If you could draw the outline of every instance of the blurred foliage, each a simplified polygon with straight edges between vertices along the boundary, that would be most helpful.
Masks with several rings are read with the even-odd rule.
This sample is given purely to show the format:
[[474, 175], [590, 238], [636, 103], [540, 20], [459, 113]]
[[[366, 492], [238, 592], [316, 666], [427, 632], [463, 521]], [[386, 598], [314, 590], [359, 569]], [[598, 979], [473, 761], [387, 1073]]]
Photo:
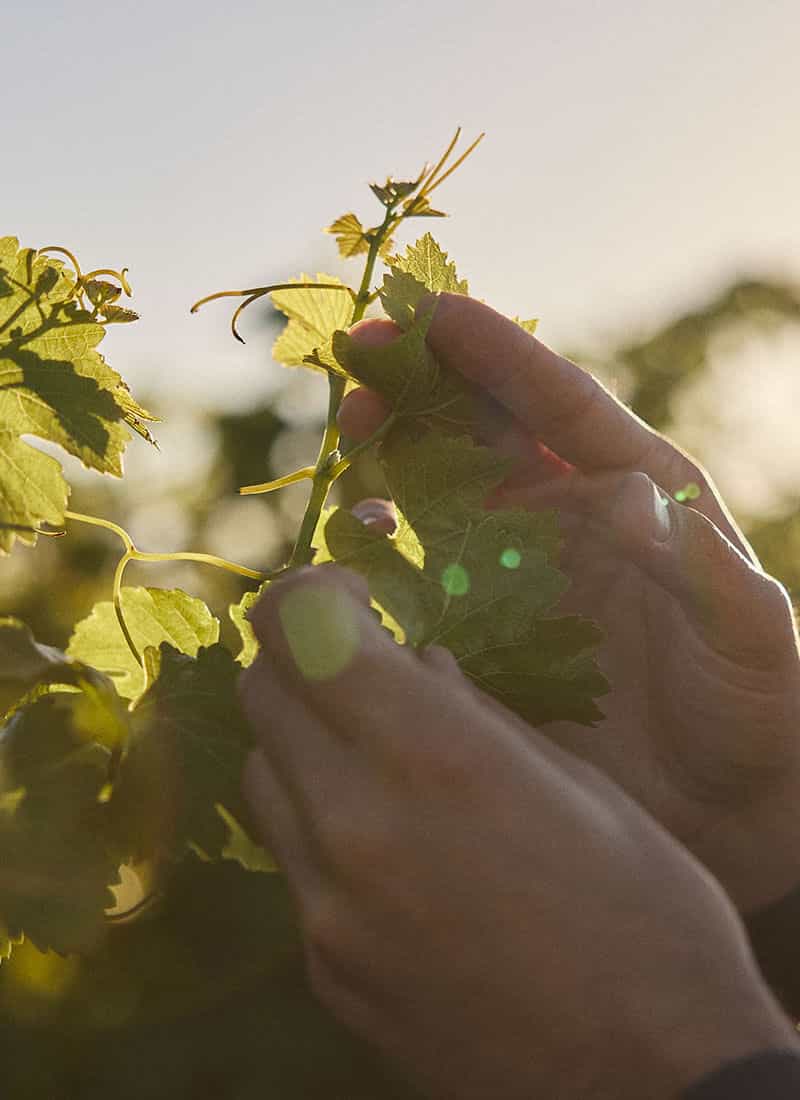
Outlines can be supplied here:
[[[347, 1036], [316, 1004], [303, 983], [300, 942], [278, 933], [292, 924], [291, 907], [280, 875], [249, 874], [234, 864], [208, 865], [191, 858], [183, 865], [168, 891], [134, 921], [112, 924], [102, 949], [86, 960], [40, 954], [26, 944], [0, 967], [0, 1008], [5, 1018], [0, 1040], [5, 1095], [30, 1100], [92, 1100], [113, 1095], [117, 1100], [254, 1100], [261, 1097], [350, 1100], [409, 1097], [411, 1091], [359, 1043]], [[165, 481], [148, 486], [146, 516], [126, 486], [103, 479], [82, 479], [71, 506], [129, 525], [145, 549], [198, 549], [235, 557], [257, 568], [273, 568], [284, 560], [306, 490], [301, 486], [280, 494], [244, 499], [236, 495], [237, 486], [272, 479], [290, 468], [289, 456], [313, 463], [321, 424], [286, 412], [278, 389], [272, 401], [239, 413], [205, 417], [215, 443], [206, 468], [187, 483], [169, 483], [169, 457], [164, 457]], [[786, 284], [743, 280], [642, 338], [620, 340], [598, 355], [576, 357], [616, 384], [619, 396], [649, 423], [680, 441], [679, 395], [707, 373], [712, 347], [724, 330], [759, 330], [800, 322], [800, 293]], [[99, 599], [107, 599], [118, 547], [111, 535], [74, 524], [65, 538], [43, 539], [35, 551], [20, 550], [0, 564], [0, 613], [24, 617], [42, 642], [65, 646], [73, 624]], [[800, 486], [777, 515], [738, 517], [766, 567], [800, 599]], [[128, 582], [181, 587], [204, 598], [222, 620], [229, 644], [236, 644], [225, 613], [228, 604], [238, 600], [248, 583], [219, 571], [185, 566], [161, 567]], [[343, 504], [381, 493], [382, 481], [376, 462], [367, 456], [351, 469], [336, 489]], [[233, 529], [235, 554], [222, 542]], [[294, 944], [282, 953], [274, 945]]]

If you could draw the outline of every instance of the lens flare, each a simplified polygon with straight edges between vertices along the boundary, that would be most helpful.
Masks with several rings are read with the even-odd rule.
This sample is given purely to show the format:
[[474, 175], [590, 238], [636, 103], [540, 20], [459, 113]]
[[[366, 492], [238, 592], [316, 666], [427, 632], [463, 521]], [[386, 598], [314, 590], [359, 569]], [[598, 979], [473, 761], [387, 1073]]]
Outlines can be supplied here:
[[522, 558], [520, 551], [512, 547], [508, 547], [502, 551], [499, 559], [501, 566], [507, 569], [512, 570], [519, 568]]
[[451, 563], [443, 570], [441, 578], [441, 583], [444, 590], [448, 596], [462, 596], [468, 593], [470, 589], [470, 580], [468, 572], [464, 567], [457, 563]]
[[279, 618], [293, 659], [304, 678], [311, 681], [322, 681], [331, 679], [343, 672], [357, 654], [361, 640], [355, 605], [350, 597], [338, 589], [325, 586], [309, 586], [292, 589], [283, 598], [279, 607]]

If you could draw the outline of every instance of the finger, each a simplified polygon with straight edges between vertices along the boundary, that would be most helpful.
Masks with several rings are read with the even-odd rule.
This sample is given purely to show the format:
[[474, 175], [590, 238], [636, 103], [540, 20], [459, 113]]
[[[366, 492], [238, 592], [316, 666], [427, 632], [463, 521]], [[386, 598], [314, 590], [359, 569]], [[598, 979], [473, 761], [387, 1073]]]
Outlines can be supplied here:
[[672, 495], [693, 481], [708, 498], [706, 513], [733, 541], [745, 542], [703, 471], [677, 447], [653, 430], [605, 389], [592, 375], [554, 352], [510, 320], [478, 301], [454, 294], [440, 294], [429, 332], [428, 344], [442, 363], [459, 371], [469, 380], [478, 384], [513, 413], [523, 426], [561, 458], [589, 472], [617, 469], [641, 470]]
[[248, 756], [242, 775], [242, 790], [261, 840], [285, 874], [296, 903], [299, 904], [302, 895], [318, 888], [319, 875], [302, 834], [295, 807], [264, 753], [256, 748]]
[[577, 472], [558, 481], [508, 493], [505, 503], [537, 508], [554, 506], [593, 524], [597, 539], [613, 539], [618, 548], [677, 600], [714, 651], [751, 666], [784, 669], [786, 660], [794, 660], [795, 648], [791, 608], [786, 592], [705, 515], [698, 510], [675, 502], [643, 472], [585, 475]]
[[[365, 388], [358, 388], [346, 396], [341, 404], [337, 418], [340, 429], [344, 434], [357, 441], [362, 441], [377, 431], [391, 411], [390, 405], [375, 392]], [[386, 319], [374, 318], [360, 322], [352, 327], [349, 334], [353, 340], [367, 346], [383, 346], [395, 340], [402, 330], [394, 322]]]
[[369, 605], [369, 592], [363, 579], [335, 565], [298, 570], [270, 587], [249, 614], [253, 628], [290, 692], [299, 695], [312, 711], [320, 715], [347, 739], [367, 740], [386, 712], [398, 707], [405, 712], [413, 695], [413, 681], [424, 672], [412, 650], [397, 645], [381, 626]]
[[502, 725], [491, 734], [496, 722], [479, 707], [473, 688], [462, 677], [450, 679], [445, 693], [441, 676], [408, 646], [399, 646], [379, 624], [366, 599], [358, 600], [336, 581], [342, 570], [316, 568], [300, 572], [269, 588], [252, 619], [254, 629], [265, 650], [272, 656], [290, 691], [299, 694], [326, 726], [359, 751], [355, 755], [372, 777], [369, 785], [412, 787], [421, 782], [441, 786], [452, 773], [482, 774], [490, 759], [497, 760], [497, 739], [504, 741], [513, 735]]
[[381, 498], [365, 498], [354, 505], [351, 509], [352, 514], [366, 526], [370, 527], [374, 532], [389, 535], [393, 534], [397, 525], [396, 512], [392, 502]]
[[367, 439], [379, 429], [390, 413], [391, 407], [381, 396], [374, 391], [364, 387], [360, 387], [349, 392], [344, 398], [339, 409], [337, 420], [340, 429], [343, 434], [359, 442]]
[[256, 737], [259, 748], [274, 770], [292, 804], [302, 827], [307, 830], [311, 821], [325, 816], [330, 806], [338, 803], [344, 795], [339, 786], [352, 765], [344, 760], [345, 744], [334, 738], [300, 696], [289, 691], [278, 675], [269, 656], [263, 650], [257, 660], [242, 674], [240, 692], [243, 709]]

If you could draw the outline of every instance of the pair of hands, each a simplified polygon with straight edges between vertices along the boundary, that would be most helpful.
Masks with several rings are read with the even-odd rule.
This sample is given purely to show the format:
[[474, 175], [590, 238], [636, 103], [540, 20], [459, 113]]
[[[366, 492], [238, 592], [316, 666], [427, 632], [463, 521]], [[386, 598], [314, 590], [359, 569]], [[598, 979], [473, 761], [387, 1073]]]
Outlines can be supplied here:
[[[301, 916], [312, 986], [339, 1017], [408, 1067], [435, 1095], [467, 1097], [550, 1095], [641, 1095], [642, 1074], [655, 1078], [648, 1095], [669, 1097], [721, 1060], [768, 1046], [791, 1046], [792, 1033], [757, 976], [735, 910], [690, 850], [723, 885], [742, 912], [757, 908], [785, 894], [800, 878], [795, 810], [800, 792], [800, 669], [791, 609], [783, 588], [763, 573], [706, 475], [686, 455], [642, 423], [591, 378], [490, 309], [470, 299], [442, 295], [427, 338], [436, 356], [486, 390], [486, 441], [520, 460], [495, 503], [558, 508], [566, 542], [561, 566], [573, 582], [559, 609], [596, 617], [608, 632], [600, 660], [613, 688], [601, 703], [608, 719], [594, 731], [562, 722], [535, 731], [469, 685], [445, 650], [414, 655], [385, 639], [369, 613], [367, 593], [357, 578], [328, 567], [303, 572], [274, 585], [252, 614], [263, 652], [243, 679], [243, 702], [260, 742], [246, 769], [246, 791], [268, 842], [284, 867]], [[387, 412], [375, 395], [359, 390], [342, 406], [342, 426], [354, 438], [368, 436]], [[308, 645], [347, 655], [340, 672], [320, 683], [302, 678], [296, 658]], [[370, 321], [357, 328], [357, 338], [376, 343], [396, 335], [390, 322]], [[690, 482], [702, 490], [690, 508], [662, 498]]]

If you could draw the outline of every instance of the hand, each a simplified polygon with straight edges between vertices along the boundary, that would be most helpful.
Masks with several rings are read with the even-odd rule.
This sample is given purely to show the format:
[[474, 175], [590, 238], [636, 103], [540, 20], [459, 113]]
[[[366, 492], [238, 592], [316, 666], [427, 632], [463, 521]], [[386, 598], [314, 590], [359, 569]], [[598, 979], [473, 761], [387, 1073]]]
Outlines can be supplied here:
[[[649, 428], [587, 374], [484, 305], [464, 297], [441, 294], [427, 340], [441, 362], [456, 369], [486, 391], [485, 441], [517, 459], [516, 468], [491, 505], [558, 509], [565, 542], [562, 566], [573, 582], [557, 611], [578, 612], [598, 620], [608, 635], [599, 657], [613, 690], [599, 702], [608, 720], [595, 730], [559, 721], [544, 728], [550, 738], [606, 771], [712, 869], [744, 912], [785, 895], [800, 879], [800, 665], [790, 602], [781, 584], [765, 574], [706, 473], [675, 445]], [[388, 409], [375, 394], [360, 389], [349, 396], [340, 412], [341, 427], [353, 438], [365, 438], [380, 424]], [[393, 339], [397, 331], [390, 321], [365, 321], [353, 331], [356, 338], [377, 343]], [[701, 495], [688, 506], [662, 498], [696, 482]]]
[[671, 1100], [722, 1062], [769, 1048], [793, 1048], [794, 1033], [757, 975], [739, 920], [723, 892], [694, 859], [595, 768], [576, 760], [471, 686], [446, 650], [432, 649], [422, 654], [397, 646], [375, 622], [362, 581], [336, 568], [322, 565], [273, 584], [251, 615], [262, 653], [242, 678], [242, 701], [260, 744], [246, 768], [245, 790], [266, 841], [284, 869], [299, 912], [312, 988], [336, 1016], [395, 1060], [438, 1100], [527, 1100], [531, 1097]]

